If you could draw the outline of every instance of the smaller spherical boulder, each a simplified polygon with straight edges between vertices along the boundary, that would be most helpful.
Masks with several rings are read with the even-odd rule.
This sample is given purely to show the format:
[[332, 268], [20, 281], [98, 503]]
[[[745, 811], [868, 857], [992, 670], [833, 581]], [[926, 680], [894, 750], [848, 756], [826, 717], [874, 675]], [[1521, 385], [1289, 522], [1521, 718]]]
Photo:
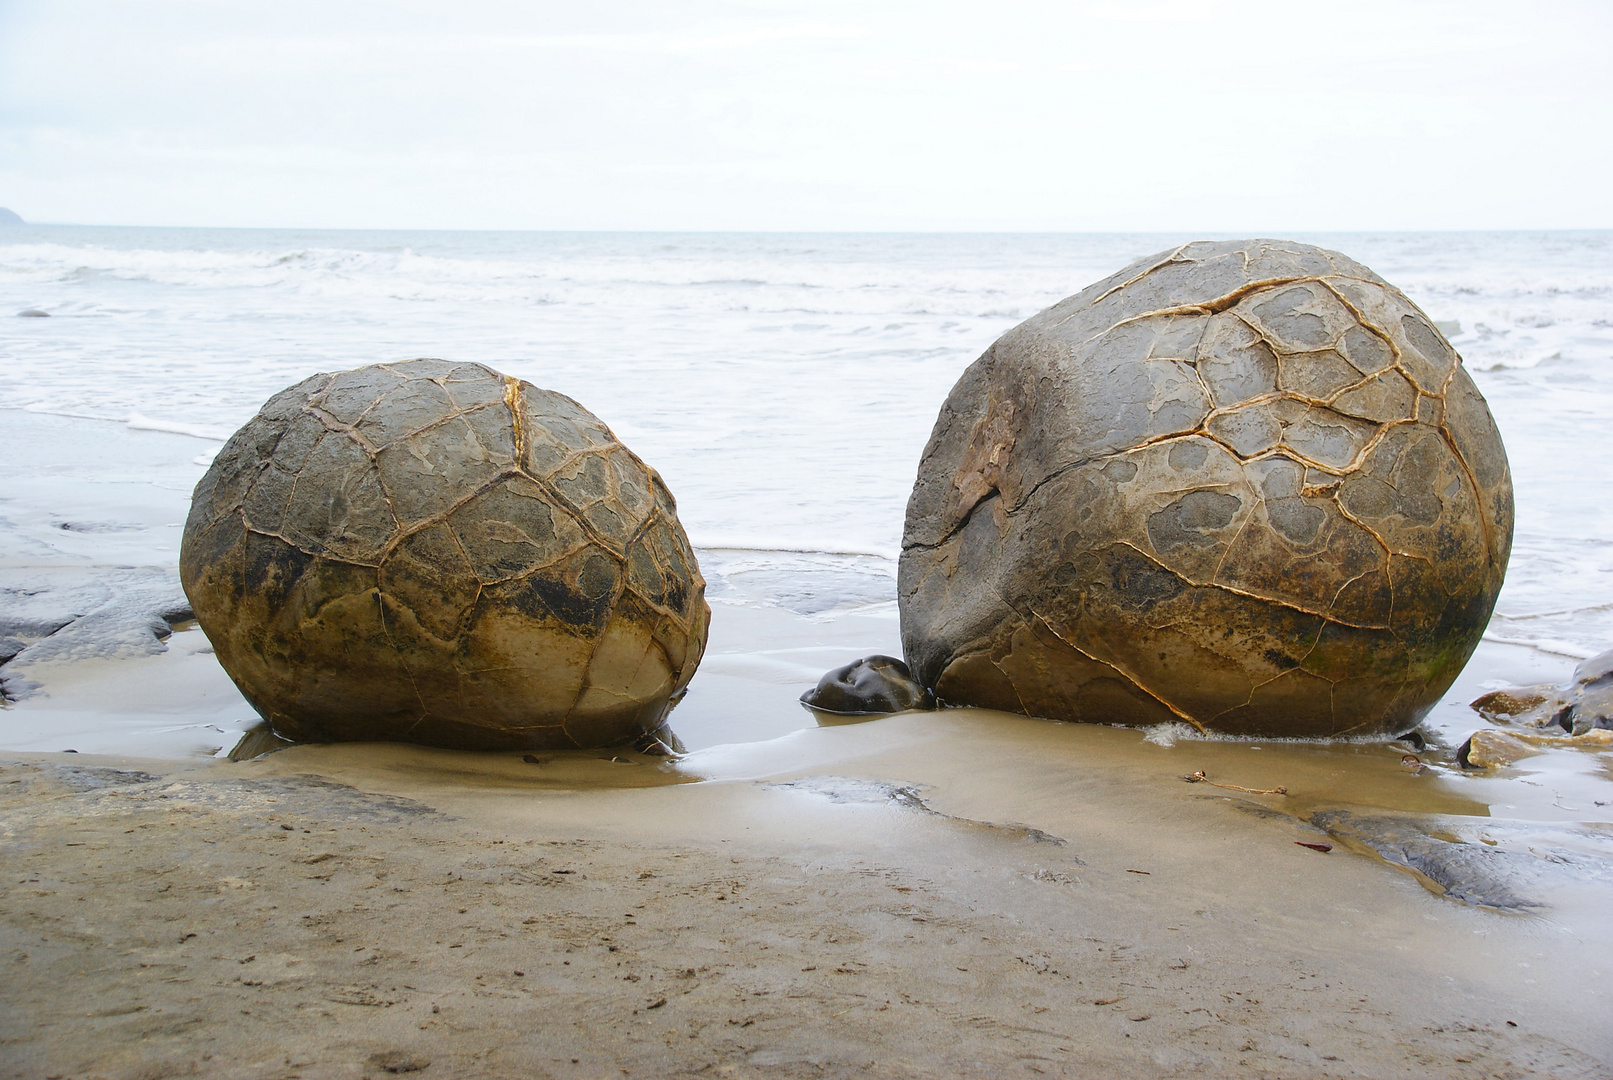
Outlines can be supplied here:
[[296, 741], [396, 740], [467, 749], [546, 749], [619, 745], [658, 727], [700, 663], [709, 622], [703, 579], [664, 482], [587, 410], [570, 399], [479, 365], [425, 359], [314, 376], [273, 397], [222, 449], [195, 491], [181, 550], [181, 582], [222, 666], [279, 736]]

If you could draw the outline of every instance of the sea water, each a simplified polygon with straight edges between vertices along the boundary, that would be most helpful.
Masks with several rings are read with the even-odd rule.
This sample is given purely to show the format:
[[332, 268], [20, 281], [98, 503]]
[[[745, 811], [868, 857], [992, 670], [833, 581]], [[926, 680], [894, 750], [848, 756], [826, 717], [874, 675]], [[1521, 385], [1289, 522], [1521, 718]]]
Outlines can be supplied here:
[[[197, 477], [219, 444], [274, 392], [312, 373], [426, 355], [479, 361], [581, 400], [667, 479], [720, 602], [780, 605], [815, 618], [850, 610], [891, 612], [905, 500], [938, 407], [963, 369], [1012, 325], [1134, 259], [1193, 238], [1175, 235], [683, 234], [235, 230], [25, 226], [0, 230], [0, 406], [194, 436]], [[1613, 645], [1613, 232], [1304, 235], [1297, 238], [1347, 252], [1401, 287], [1451, 337], [1495, 413], [1512, 465], [1517, 501], [1515, 552], [1489, 636], [1568, 660]]]

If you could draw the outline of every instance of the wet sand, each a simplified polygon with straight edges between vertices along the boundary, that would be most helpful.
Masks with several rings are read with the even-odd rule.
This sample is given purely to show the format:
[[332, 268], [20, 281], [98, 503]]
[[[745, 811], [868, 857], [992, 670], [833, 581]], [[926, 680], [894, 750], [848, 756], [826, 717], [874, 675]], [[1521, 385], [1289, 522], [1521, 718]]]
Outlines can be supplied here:
[[[1515, 646], [1486, 644], [1429, 721], [1428, 770], [1408, 769], [1403, 745], [1218, 742], [961, 710], [819, 727], [794, 699], [826, 667], [896, 647], [888, 608], [803, 614], [727, 576], [707, 659], [672, 724], [693, 752], [676, 760], [605, 754], [473, 755], [398, 746], [302, 746], [236, 764], [218, 757], [253, 719], [195, 630], [180, 623], [162, 651], [138, 648], [138, 603], [156, 604], [193, 442], [157, 434], [129, 443], [129, 477], [90, 480], [80, 464], [14, 489], [0, 550], [0, 586], [47, 585], [30, 603], [109, 581], [110, 647], [14, 662], [6, 685], [38, 688], [0, 713], [0, 1075], [81, 1077], [680, 1076], [1613, 1076], [1613, 1030], [1605, 1023], [1613, 944], [1604, 901], [1613, 885], [1613, 780], [1608, 755], [1557, 750], [1478, 777], [1453, 767], [1450, 751], [1481, 722], [1464, 704], [1494, 683], [1561, 680], [1570, 665]], [[1182, 780], [1200, 769], [1214, 782], [1288, 794], [1259, 795]]]
[[[0, 778], [4, 849], [3, 1054], [11, 1076], [377, 1076], [418, 1066], [434, 1076], [780, 1075], [1351, 1076], [1608, 1076], [1603, 984], [1608, 941], [1591, 888], [1580, 907], [1514, 914], [1460, 903], [1303, 821], [1306, 800], [1332, 802], [1340, 772], [1418, 813], [1462, 814], [1474, 805], [1400, 766], [1392, 749], [1149, 743], [1133, 733], [962, 711], [908, 715], [694, 754], [680, 762], [560, 754], [542, 762], [389, 746], [299, 747], [237, 765], [34, 754], [8, 761]], [[1292, 796], [1251, 796], [1180, 780], [1189, 763], [1228, 784], [1289, 786]]]

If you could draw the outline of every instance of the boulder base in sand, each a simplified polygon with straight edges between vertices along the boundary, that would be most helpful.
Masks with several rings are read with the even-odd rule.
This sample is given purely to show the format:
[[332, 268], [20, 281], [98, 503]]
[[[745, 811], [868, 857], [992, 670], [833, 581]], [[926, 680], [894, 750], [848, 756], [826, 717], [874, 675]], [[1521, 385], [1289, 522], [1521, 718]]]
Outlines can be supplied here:
[[967, 370], [948, 397], [926, 448], [908, 508], [898, 582], [903, 644], [915, 677], [947, 704], [986, 706], [1059, 719], [1137, 724], [1184, 720], [1221, 732], [1268, 736], [1375, 735], [1408, 731], [1441, 696], [1477, 644], [1501, 584], [1510, 548], [1513, 506], [1507, 459], [1487, 406], [1450, 346], [1419, 309], [1380, 277], [1344, 256], [1308, 245], [1257, 240], [1189, 245], [1144, 259], [1011, 329]]
[[462, 748], [556, 748], [616, 745], [657, 727], [697, 668], [710, 622], [703, 580], [665, 484], [594, 416], [572, 400], [475, 364], [417, 360], [313, 377], [277, 395], [225, 445], [196, 489], [181, 551], [181, 578], [196, 614], [226, 670], [279, 736], [298, 741], [399, 740]]

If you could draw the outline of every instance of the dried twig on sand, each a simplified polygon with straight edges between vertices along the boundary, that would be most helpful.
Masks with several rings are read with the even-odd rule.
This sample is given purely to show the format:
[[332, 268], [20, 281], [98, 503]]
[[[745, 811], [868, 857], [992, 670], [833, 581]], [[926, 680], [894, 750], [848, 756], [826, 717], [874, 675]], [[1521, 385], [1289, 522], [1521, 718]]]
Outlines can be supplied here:
[[1210, 781], [1204, 771], [1200, 770], [1184, 776], [1183, 780], [1189, 783], [1205, 783], [1214, 787], [1262, 795], [1288, 795], [1287, 787], [1281, 786], [1271, 789], [1255, 789], [1232, 784], [1226, 784]]

